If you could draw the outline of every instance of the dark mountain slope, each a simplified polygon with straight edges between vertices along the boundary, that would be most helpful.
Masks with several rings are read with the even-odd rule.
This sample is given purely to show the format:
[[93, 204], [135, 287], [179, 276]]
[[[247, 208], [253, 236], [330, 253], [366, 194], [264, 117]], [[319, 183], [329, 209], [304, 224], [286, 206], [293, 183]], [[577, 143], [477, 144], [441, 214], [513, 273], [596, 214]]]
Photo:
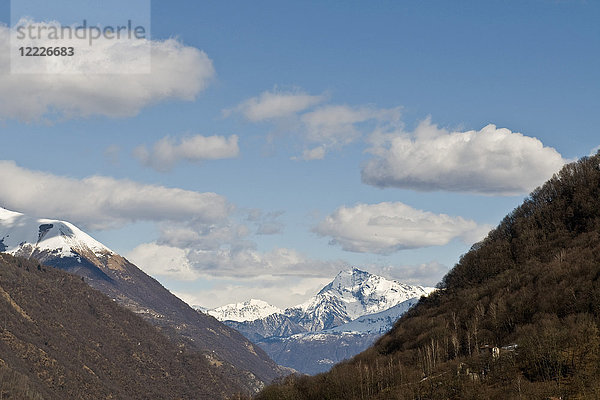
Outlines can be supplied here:
[[161, 284], [124, 258], [110, 250], [68, 222], [34, 218], [0, 208], [0, 244], [11, 254], [37, 260], [43, 263], [84, 277], [87, 284], [99, 290], [156, 326], [176, 344], [184, 344], [187, 348], [201, 352], [216, 362], [225, 364], [228, 369], [236, 368], [240, 372], [235, 374], [247, 392], [255, 392], [266, 383], [283, 374], [283, 370], [260, 349], [238, 332], [222, 324], [212, 317], [196, 311], [166, 289]]
[[[198, 312], [166, 289], [157, 281], [146, 274], [133, 264], [118, 255], [112, 255], [102, 267], [110, 280], [89, 278], [85, 282], [110, 296], [156, 326], [176, 343], [184, 343], [186, 347], [199, 351], [211, 356], [217, 362], [227, 363], [244, 372], [244, 385], [250, 390], [260, 388], [264, 382], [269, 382], [281, 373], [279, 367], [260, 348], [256, 347], [240, 333], [228, 327], [210, 316]], [[55, 258], [48, 261], [49, 265], [60, 267], [65, 263], [75, 264], [73, 259]]]
[[568, 165], [543, 186], [537, 189], [493, 230], [484, 241], [474, 246], [444, 279], [438, 292], [426, 298], [399, 320], [393, 329], [372, 347], [349, 362], [338, 365], [329, 373], [312, 378], [293, 376], [280, 385], [267, 388], [258, 399], [489, 399], [600, 398], [600, 186], [600, 154]]
[[35, 262], [0, 253], [0, 399], [219, 399], [240, 389], [228, 376], [231, 372], [210, 362], [205, 356], [175, 345], [145, 321], [99, 292], [91, 288], [78, 277]]

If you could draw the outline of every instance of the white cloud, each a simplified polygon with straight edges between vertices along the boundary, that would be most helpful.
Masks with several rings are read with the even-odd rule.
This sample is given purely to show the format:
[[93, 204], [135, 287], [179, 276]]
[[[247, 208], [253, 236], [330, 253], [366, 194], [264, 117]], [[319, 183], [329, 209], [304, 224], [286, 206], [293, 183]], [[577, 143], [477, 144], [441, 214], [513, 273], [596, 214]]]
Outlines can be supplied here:
[[193, 162], [231, 158], [239, 156], [238, 135], [233, 135], [228, 138], [221, 136], [207, 136], [197, 135], [182, 138], [178, 140], [168, 136], [163, 138], [155, 143], [151, 151], [144, 145], [137, 147], [134, 151], [134, 156], [143, 164], [163, 172], [172, 169], [175, 164], [182, 160]]
[[[246, 226], [224, 221], [220, 224], [178, 223], [161, 224], [161, 236], [156, 242], [140, 244], [125, 256], [148, 273], [175, 287], [189, 287], [195, 282], [202, 282], [193, 293], [181, 288], [174, 293], [190, 304], [211, 307], [258, 298], [283, 308], [301, 303], [316, 293], [340, 271], [349, 268], [349, 263], [339, 260], [326, 261], [313, 259], [293, 249], [285, 248], [275, 248], [269, 251], [258, 251], [254, 242], [248, 241], [249, 231]], [[436, 262], [414, 266], [366, 266], [367, 270], [408, 283], [434, 285], [447, 272], [447, 268]], [[247, 210], [247, 222], [257, 224], [278, 216], [280, 212], [266, 213], [256, 210]]]
[[256, 97], [251, 98], [243, 102], [234, 109], [224, 110], [224, 115], [228, 116], [234, 112], [242, 113], [248, 120], [254, 122], [269, 121], [274, 122], [278, 133], [297, 134], [310, 148], [305, 149], [300, 156], [290, 157], [294, 160], [303, 160], [307, 161], [323, 159], [328, 152], [349, 144], [357, 140], [375, 129], [384, 129], [397, 128], [400, 124], [401, 108], [381, 109], [369, 106], [354, 106], [329, 104], [321, 105], [326, 99], [326, 95], [309, 95], [301, 91], [287, 92], [267, 91]]
[[65, 219], [89, 229], [100, 229], [118, 226], [135, 221], [186, 221], [193, 220], [208, 224], [226, 220], [231, 212], [232, 207], [225, 198], [214, 193], [202, 193], [175, 188], [143, 184], [128, 180], [117, 180], [113, 178], [101, 176], [93, 176], [82, 179], [75, 179], [27, 169], [18, 166], [12, 161], [0, 161], [0, 204], [10, 209], [44, 217]]
[[384, 124], [395, 123], [399, 121], [400, 113], [400, 109], [377, 109], [369, 107], [352, 107], [344, 105], [328, 105], [302, 115], [301, 118], [305, 128], [307, 140], [311, 142], [320, 143], [330, 146], [345, 145], [350, 143], [362, 136], [363, 132], [358, 125], [370, 121], [374, 121], [378, 124]]
[[258, 275], [281, 276], [306, 276], [316, 277], [331, 276], [338, 272], [341, 262], [328, 262], [311, 259], [295, 250], [286, 248], [276, 248], [267, 252], [262, 252], [252, 249], [243, 249], [239, 251], [228, 249], [221, 249], [214, 251], [203, 251], [193, 250], [187, 255], [194, 267], [211, 276], [250, 278]]
[[152, 276], [172, 277], [178, 280], [195, 280], [201, 276], [193, 269], [188, 260], [186, 251], [176, 247], [166, 246], [162, 246], [155, 243], [144, 243], [139, 245], [127, 254], [127, 258], [139, 267], [144, 269], [145, 272]]
[[292, 116], [325, 100], [326, 95], [310, 95], [300, 91], [293, 92], [265, 91], [258, 96], [249, 99], [243, 102], [232, 110], [225, 110], [223, 114], [228, 115], [235, 111], [242, 113], [249, 121], [256, 122]]
[[[276, 247], [268, 251], [258, 251], [256, 243], [249, 239], [254, 231], [257, 235], [273, 234], [281, 231], [283, 224], [277, 220], [284, 213], [280, 211], [266, 212], [256, 209], [242, 210], [245, 223], [236, 223], [232, 217], [215, 223], [196, 221], [169, 222], [159, 224], [160, 236], [155, 242], [140, 244], [125, 256], [148, 273], [160, 279], [164, 278], [172, 282], [179, 282], [178, 287], [184, 281], [220, 282], [218, 286], [207, 289], [204, 283], [198, 292], [178, 294], [191, 304], [207, 306], [216, 306], [253, 297], [259, 297], [281, 306], [296, 304], [303, 301], [317, 289], [314, 283], [318, 281], [321, 286], [346, 267], [346, 263], [340, 260], [324, 261], [313, 259], [293, 249]], [[307, 295], [305, 286], [309, 281], [311, 292]]]
[[498, 195], [514, 195], [527, 193], [551, 177], [566, 162], [555, 149], [544, 146], [540, 140], [491, 125], [485, 127], [479, 131], [452, 132], [441, 129], [425, 119], [412, 134], [401, 132], [390, 134], [374, 134], [371, 139], [374, 146], [368, 151], [375, 156], [362, 169], [362, 181], [368, 184], [380, 187], [395, 187], [427, 191], [440, 190]]
[[190, 304], [213, 307], [235, 302], [245, 301], [251, 298], [259, 298], [283, 308], [301, 303], [314, 294], [327, 283], [341, 270], [348, 266], [341, 261], [322, 261], [310, 259], [293, 249], [277, 248], [267, 252], [260, 252], [253, 249], [245, 249], [238, 251], [224, 249], [205, 251], [189, 248], [184, 249], [148, 242], [137, 247], [125, 256], [151, 276], [168, 278], [177, 281], [195, 281], [200, 279], [205, 283], [216, 282], [208, 288], [204, 285], [193, 293], [175, 293]]
[[[16, 119], [24, 121], [51, 120], [99, 115], [114, 117], [124, 117], [136, 115], [144, 107], [169, 99], [194, 100], [198, 93], [204, 89], [215, 74], [213, 63], [205, 53], [195, 48], [186, 46], [173, 39], [159, 41], [98, 39], [93, 46], [78, 46], [77, 51], [85, 51], [85, 57], [81, 56], [75, 60], [69, 57], [45, 57], [47, 63], [61, 63], [60, 70], [66, 73], [27, 74], [11, 73], [11, 60], [8, 46], [10, 35], [16, 32], [0, 24], [0, 119]], [[151, 73], [138, 73], [148, 67], [138, 55], [151, 49]], [[81, 73], [77, 71], [92, 69], [103, 73]]]
[[199, 251], [206, 251], [217, 250], [226, 247], [232, 248], [237, 250], [255, 247], [254, 243], [250, 242], [246, 239], [250, 232], [246, 225], [233, 223], [230, 219], [224, 219], [213, 223], [195, 219], [190, 221], [180, 222], [169, 221], [160, 225], [160, 236], [156, 242], [161, 245], [172, 246], [182, 248], [192, 248]]
[[444, 245], [454, 239], [459, 238], [469, 243], [481, 239], [490, 228], [479, 226], [476, 222], [459, 217], [455, 217], [418, 210], [399, 202], [386, 202], [377, 204], [358, 204], [352, 207], [341, 207], [327, 217], [313, 229], [318, 235], [331, 237], [331, 244], [340, 245], [344, 250], [354, 252], [382, 254], [389, 254], [400, 250], [432, 246]]
[[312, 149], [304, 150], [301, 158], [295, 157], [291, 158], [295, 160], [300, 159], [307, 161], [324, 159], [324, 158], [326, 154], [326, 150], [325, 146], [318, 146]]
[[[165, 262], [165, 257], [180, 260], [184, 259], [182, 274], [177, 279], [184, 280], [200, 277], [230, 279], [253, 279], [260, 276], [279, 277], [291, 276], [302, 277], [332, 277], [344, 267], [345, 263], [341, 261], [323, 261], [311, 259], [295, 250], [286, 248], [276, 248], [266, 252], [261, 252], [251, 248], [234, 249], [230, 248], [218, 248], [210, 250], [204, 250], [194, 247], [182, 248], [166, 244], [154, 243], [148, 243], [140, 245], [127, 254], [127, 258], [146, 271], [159, 276], [166, 276], [173, 275], [175, 270], [171, 264]], [[166, 256], [157, 256], [162, 250]], [[158, 254], [155, 258], [146, 254]], [[188, 270], [193, 271], [193, 276]]]
[[[155, 275], [175, 277], [178, 270], [170, 263], [165, 261], [165, 256], [179, 261], [184, 257], [185, 261], [182, 265], [180, 280], [192, 280], [200, 277], [212, 279], [253, 279], [260, 276], [273, 278], [279, 276], [322, 277], [337, 273], [342, 261], [326, 262], [312, 259], [292, 249], [284, 248], [275, 248], [269, 251], [259, 251], [255, 242], [249, 239], [252, 232], [248, 225], [236, 222], [230, 217], [213, 223], [199, 220], [162, 223], [159, 225], [160, 235], [156, 241], [139, 245], [126, 256], [139, 266]], [[265, 213], [257, 209], [247, 210], [246, 222], [256, 226], [256, 234], [271, 234], [281, 231], [278, 219], [284, 212], [279, 211]], [[157, 254], [156, 258], [146, 255]], [[164, 249], [164, 256], [158, 255]], [[272, 223], [276, 232], [272, 232]]]
[[257, 225], [256, 232], [257, 235], [270, 235], [279, 234], [283, 232], [284, 226], [283, 222], [277, 220], [285, 213], [282, 211], [274, 211], [276, 212], [261, 213], [259, 217], [254, 219], [255, 224]]

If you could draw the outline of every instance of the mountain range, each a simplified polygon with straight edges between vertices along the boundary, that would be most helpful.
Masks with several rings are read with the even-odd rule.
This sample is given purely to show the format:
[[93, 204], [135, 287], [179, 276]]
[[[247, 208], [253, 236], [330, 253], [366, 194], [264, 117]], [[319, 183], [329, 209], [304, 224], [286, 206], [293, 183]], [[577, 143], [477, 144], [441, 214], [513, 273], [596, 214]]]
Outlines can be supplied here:
[[237, 330], [266, 351], [268, 355], [281, 365], [309, 374], [314, 374], [326, 371], [334, 364], [351, 357], [365, 349], [379, 337], [393, 326], [394, 322], [422, 297], [432, 292], [433, 288], [407, 285], [355, 268], [351, 268], [340, 272], [332, 281], [304, 303], [282, 310], [263, 301], [254, 299], [241, 303], [227, 305], [204, 311]]
[[80, 276], [85, 282], [152, 324], [175, 344], [204, 355], [210, 362], [218, 364], [224, 375], [230, 378], [229, 387], [232, 392], [240, 391], [249, 393], [257, 391], [267, 383], [288, 372], [270, 359], [267, 354], [235, 330], [221, 323], [214, 318], [193, 309], [129, 261], [92, 238], [69, 222], [43, 218], [37, 218], [0, 208], [0, 251], [40, 262]]

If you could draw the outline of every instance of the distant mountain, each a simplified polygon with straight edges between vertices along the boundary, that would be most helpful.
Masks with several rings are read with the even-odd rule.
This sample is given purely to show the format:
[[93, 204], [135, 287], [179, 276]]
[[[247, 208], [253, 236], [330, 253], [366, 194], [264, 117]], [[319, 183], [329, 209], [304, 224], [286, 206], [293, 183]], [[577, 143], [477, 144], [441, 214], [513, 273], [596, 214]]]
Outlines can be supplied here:
[[404, 301], [386, 310], [377, 313], [364, 315], [350, 322], [322, 331], [324, 333], [331, 333], [350, 332], [366, 334], [382, 335], [391, 329], [396, 321], [413, 306], [420, 300], [416, 297]]
[[288, 316], [281, 314], [273, 314], [266, 317], [250, 321], [239, 322], [233, 321], [225, 321], [224, 323], [240, 332], [255, 344], [266, 338], [277, 337], [287, 337], [302, 332], [306, 332], [306, 329], [295, 322]]
[[354, 268], [339, 273], [332, 282], [319, 291], [317, 295], [300, 305], [285, 310], [286, 315], [309, 331], [318, 331], [332, 328], [354, 320], [359, 317], [387, 310], [407, 300], [421, 297], [430, 293], [433, 289], [420, 286], [411, 286]]
[[[326, 371], [335, 363], [355, 355], [369, 346], [381, 335], [389, 330], [397, 319], [422, 297], [435, 289], [403, 284], [354, 268], [341, 272], [314, 296], [302, 304], [282, 311], [265, 302], [254, 300], [244, 303], [226, 305], [207, 312], [240, 332], [262, 348], [278, 363], [305, 373], [313, 374]], [[267, 313], [266, 317], [259, 316]]]
[[[348, 359], [364, 350], [375, 342], [382, 335], [391, 329], [396, 321], [414, 305], [418, 302], [419, 298], [412, 298], [379, 313], [364, 315], [354, 320], [335, 327], [320, 331], [298, 333], [291, 335], [281, 335], [258, 339], [255, 343], [262, 348], [275, 360], [280, 364], [311, 375], [327, 371], [335, 364], [343, 360]], [[246, 334], [241, 328], [242, 333]]]
[[252, 299], [242, 303], [231, 304], [207, 310], [206, 312], [221, 321], [234, 321], [238, 322], [253, 321], [261, 318], [265, 318], [273, 314], [282, 313], [280, 309], [267, 303], [266, 301]]
[[369, 347], [380, 335], [351, 332], [338, 332], [334, 333], [323, 331], [302, 333], [286, 337], [275, 337], [267, 338], [257, 342], [257, 345], [264, 349], [271, 357], [279, 363], [300, 372], [311, 375], [328, 371], [331, 367], [341, 361], [349, 359]]
[[91, 286], [99, 290], [156, 326], [174, 342], [210, 356], [216, 362], [240, 371], [238, 385], [250, 393], [284, 373], [261, 349], [256, 347], [238, 332], [222, 324], [212, 317], [194, 310], [133, 264], [101, 244], [70, 223], [57, 220], [35, 218], [0, 208], [0, 251], [14, 255], [36, 260], [81, 276]]
[[37, 262], [0, 253], [0, 398], [20, 400], [171, 399], [223, 399], [241, 389], [236, 380], [244, 379], [243, 371], [229, 370], [214, 359], [171, 342], [154, 327], [141, 318], [83, 282], [79, 277], [42, 265]]

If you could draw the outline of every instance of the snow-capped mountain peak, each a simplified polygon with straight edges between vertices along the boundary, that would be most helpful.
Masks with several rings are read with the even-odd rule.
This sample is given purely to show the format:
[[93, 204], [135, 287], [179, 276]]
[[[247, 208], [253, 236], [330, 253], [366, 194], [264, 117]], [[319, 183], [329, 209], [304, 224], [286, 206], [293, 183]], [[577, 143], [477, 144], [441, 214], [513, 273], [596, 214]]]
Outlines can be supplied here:
[[318, 331], [343, 324], [351, 320], [346, 311], [346, 305], [342, 299], [330, 293], [326, 292], [319, 293], [307, 301], [297, 306], [286, 309], [284, 314], [309, 331]]
[[340, 292], [346, 291], [354, 287], [359, 286], [369, 279], [372, 275], [370, 273], [361, 270], [357, 268], [353, 268], [347, 270], [341, 271], [335, 276], [334, 280], [323, 288], [318, 294], [320, 294], [334, 290]]
[[429, 293], [435, 289], [418, 286], [407, 285], [355, 268], [339, 272], [330, 284], [326, 285], [317, 295], [328, 294], [343, 301], [349, 319], [353, 320], [363, 315], [377, 313], [386, 310], [411, 298], [418, 298]]
[[55, 257], [75, 257], [82, 252], [92, 251], [97, 257], [108, 254], [114, 254], [111, 250], [69, 222], [51, 219], [33, 218], [20, 213], [11, 211], [0, 207], [0, 251], [28, 257], [32, 255], [45, 252]]
[[221, 321], [232, 321], [241, 322], [252, 321], [270, 316], [277, 313], [282, 313], [282, 310], [262, 300], [251, 299], [241, 303], [230, 304], [205, 311], [210, 315]]

